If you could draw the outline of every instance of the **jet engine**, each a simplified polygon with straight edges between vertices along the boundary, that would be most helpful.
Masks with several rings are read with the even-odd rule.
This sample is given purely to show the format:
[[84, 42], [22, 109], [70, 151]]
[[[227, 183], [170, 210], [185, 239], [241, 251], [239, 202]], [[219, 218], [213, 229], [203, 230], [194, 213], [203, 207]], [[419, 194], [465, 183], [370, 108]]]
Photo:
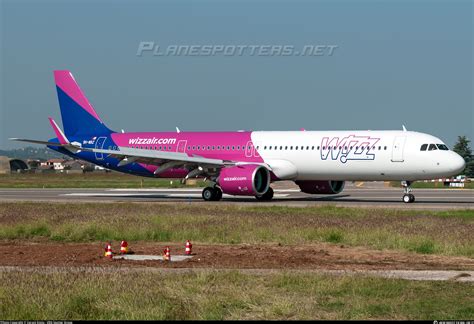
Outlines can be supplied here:
[[269, 188], [270, 182], [270, 172], [266, 167], [259, 165], [249, 164], [223, 168], [221, 171], [217, 182], [224, 193], [232, 195], [261, 196], [266, 193]]
[[345, 182], [343, 181], [336, 181], [327, 180], [323, 181], [297, 181], [295, 182], [300, 188], [302, 192], [312, 194], [337, 194], [341, 192], [344, 188]]

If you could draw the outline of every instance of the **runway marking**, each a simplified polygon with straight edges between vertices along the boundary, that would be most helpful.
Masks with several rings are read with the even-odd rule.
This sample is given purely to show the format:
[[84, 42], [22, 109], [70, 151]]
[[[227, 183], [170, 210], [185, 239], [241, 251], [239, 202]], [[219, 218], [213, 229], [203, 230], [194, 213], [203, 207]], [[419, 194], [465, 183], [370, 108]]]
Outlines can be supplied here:
[[[275, 194], [274, 198], [298, 199], [305, 198], [328, 199], [336, 202], [339, 201], [344, 201], [344, 199], [376, 200], [391, 199], [397, 199], [397, 196], [358, 196], [354, 195], [341, 197], [335, 196], [301, 196], [295, 197], [288, 194]], [[101, 192], [91, 193], [72, 193], [60, 194], [59, 196], [93, 197], [134, 197], [147, 196], [152, 197], [160, 194], [159, 190], [153, 193], [145, 192], [147, 193], [129, 193], [125, 192], [121, 193], [105, 193]], [[166, 198], [202, 198], [201, 194], [193, 193], [167, 193], [170, 191], [166, 191], [162, 195]], [[437, 200], [441, 199], [443, 200], [450, 199], [472, 200], [472, 197], [453, 197], [443, 196], [439, 197], [425, 196], [416, 196], [416, 199]], [[248, 196], [236, 196], [223, 194], [223, 198], [232, 198], [234, 199], [245, 198]]]

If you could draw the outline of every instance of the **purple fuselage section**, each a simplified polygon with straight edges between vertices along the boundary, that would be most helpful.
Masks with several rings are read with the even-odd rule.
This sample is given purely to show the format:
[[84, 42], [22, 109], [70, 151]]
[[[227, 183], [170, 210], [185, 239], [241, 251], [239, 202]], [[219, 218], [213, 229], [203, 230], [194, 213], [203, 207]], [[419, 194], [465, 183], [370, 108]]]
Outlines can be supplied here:
[[[111, 141], [103, 149], [113, 149], [113, 146], [135, 148], [167, 152], [176, 152], [185, 153], [189, 156], [198, 156], [207, 158], [243, 162], [255, 162], [260, 163], [264, 161], [260, 156], [255, 148], [251, 138], [251, 132], [163, 132], [111, 133]], [[181, 168], [177, 168], [167, 170], [159, 175], [160, 177], [173, 178], [181, 178], [187, 175], [188, 170]], [[152, 174], [159, 166], [140, 163], [138, 164]]]

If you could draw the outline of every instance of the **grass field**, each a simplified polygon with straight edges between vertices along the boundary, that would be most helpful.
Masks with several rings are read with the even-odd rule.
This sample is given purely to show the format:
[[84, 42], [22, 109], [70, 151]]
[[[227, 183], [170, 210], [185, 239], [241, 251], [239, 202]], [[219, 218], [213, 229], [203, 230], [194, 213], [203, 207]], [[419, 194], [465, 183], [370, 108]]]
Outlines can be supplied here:
[[248, 207], [220, 205], [168, 204], [140, 203], [57, 203], [2, 202], [0, 206], [0, 239], [44, 239], [63, 242], [90, 242], [112, 240], [171, 242], [179, 242], [186, 238], [201, 243], [222, 243], [226, 244], [255, 243], [303, 244], [319, 242], [326, 242], [382, 249], [409, 251], [419, 253], [474, 257], [474, 210], [444, 211], [419, 211], [345, 208], [331, 206], [309, 207], [302, 208], [270, 206]]
[[[281, 270], [254, 273], [205, 269], [191, 273], [134, 271], [114, 271], [111, 267], [90, 271], [43, 271], [39, 268], [29, 271], [0, 271], [0, 318], [21, 320], [74, 319], [296, 319], [466, 319], [474, 317], [474, 306], [473, 284], [453, 281], [414, 281], [353, 276], [335, 276], [306, 272], [296, 272]], [[1, 202], [0, 207], [0, 241], [19, 240], [23, 242], [97, 242], [126, 240], [130, 241], [177, 242], [189, 239], [195, 244], [279, 243], [285, 245], [324, 242], [381, 249], [409, 251], [417, 253], [474, 257], [474, 214], [472, 210], [448, 211], [417, 211], [345, 208], [329, 206], [299, 208], [293, 207], [248, 207], [218, 204], [96, 203], [57, 203]]]
[[120, 273], [42, 273], [6, 272], [0, 273], [0, 318], [21, 320], [32, 319], [40, 320], [53, 319], [71, 320], [76, 319], [210, 319], [432, 319], [468, 319], [474, 316], [473, 284], [450, 282], [422, 282], [362, 277], [337, 277], [313, 274], [278, 273], [274, 274], [244, 274], [236, 271], [230, 272], [209, 271], [204, 273], [166, 274], [140, 272]]
[[190, 181], [185, 185], [181, 184], [179, 179], [160, 179], [140, 177], [113, 172], [109, 173], [103, 173], [93, 172], [95, 173], [73, 174], [35, 174], [25, 173], [0, 175], [0, 188], [170, 188], [204, 186], [205, 182], [200, 180], [198, 181]]

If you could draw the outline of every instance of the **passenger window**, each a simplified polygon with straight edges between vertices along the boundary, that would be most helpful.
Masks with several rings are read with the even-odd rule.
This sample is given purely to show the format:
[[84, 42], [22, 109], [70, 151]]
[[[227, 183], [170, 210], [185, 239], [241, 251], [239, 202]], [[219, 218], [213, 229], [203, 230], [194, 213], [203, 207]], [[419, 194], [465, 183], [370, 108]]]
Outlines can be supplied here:
[[384, 146], [384, 150], [387, 150], [387, 146]]
[[429, 151], [436, 150], [437, 150], [437, 148], [435, 144], [430, 144], [428, 149]]
[[423, 144], [420, 149], [420, 151], [426, 151], [427, 150], [428, 144]]

